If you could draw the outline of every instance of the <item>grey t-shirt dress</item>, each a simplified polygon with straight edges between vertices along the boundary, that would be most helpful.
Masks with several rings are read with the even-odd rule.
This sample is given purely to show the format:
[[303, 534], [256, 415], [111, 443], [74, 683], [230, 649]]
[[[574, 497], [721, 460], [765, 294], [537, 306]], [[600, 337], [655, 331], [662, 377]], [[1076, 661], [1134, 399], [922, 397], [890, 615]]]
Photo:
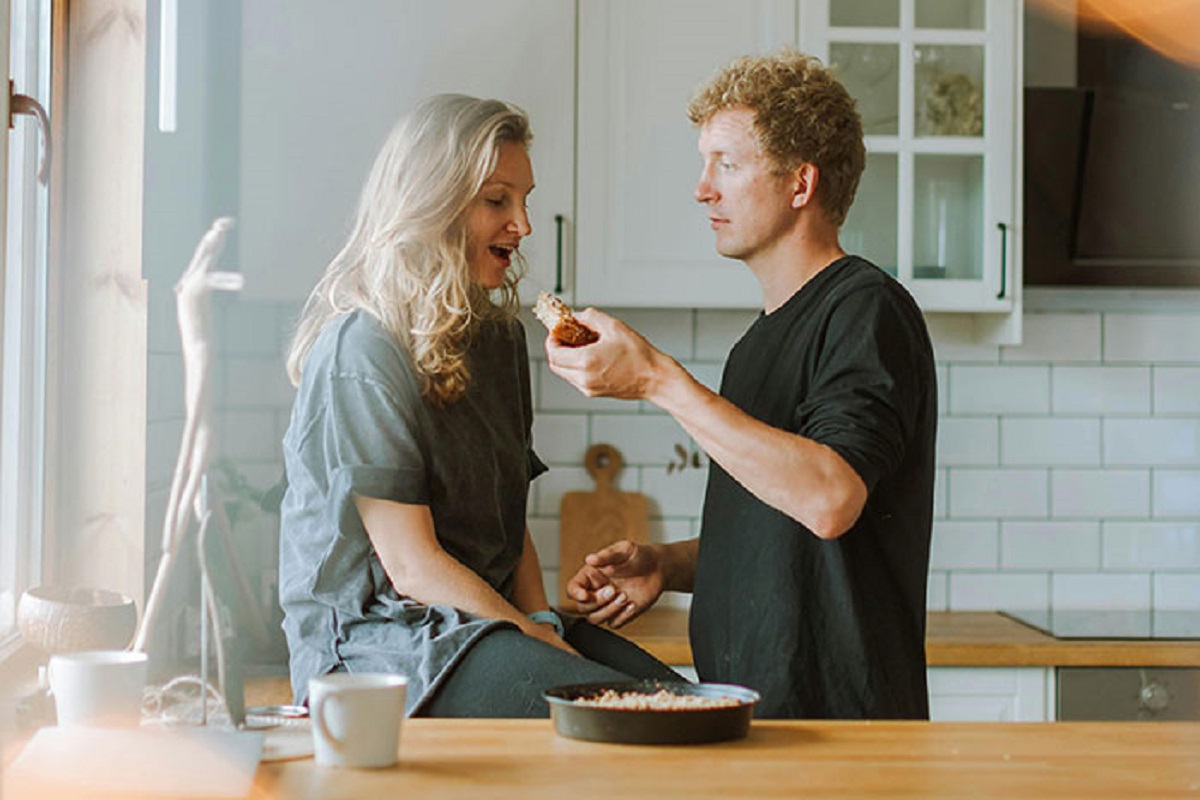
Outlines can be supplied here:
[[298, 703], [306, 701], [308, 680], [333, 670], [401, 672], [408, 677], [407, 713], [419, 713], [423, 704], [474, 641], [488, 631], [511, 623], [480, 618], [447, 605], [428, 606], [397, 594], [369, 540], [353, 502], [353, 494], [430, 507], [440, 546], [511, 600], [515, 567], [523, 549], [529, 481], [547, 469], [531, 449], [532, 401], [524, 328], [516, 320], [491, 320], [477, 328], [468, 351], [470, 383], [464, 398], [441, 408], [424, 400], [408, 353], [370, 314], [357, 310], [334, 319], [325, 327], [309, 354], [283, 443], [287, 485], [281, 508], [280, 595], [289, 650], [291, 682]]

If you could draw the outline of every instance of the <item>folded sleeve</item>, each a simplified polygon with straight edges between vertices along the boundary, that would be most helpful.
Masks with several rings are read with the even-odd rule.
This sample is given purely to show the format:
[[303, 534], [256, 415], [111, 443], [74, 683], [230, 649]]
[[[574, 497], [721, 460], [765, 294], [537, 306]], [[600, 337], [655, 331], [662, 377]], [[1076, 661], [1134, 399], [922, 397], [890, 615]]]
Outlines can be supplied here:
[[875, 286], [850, 293], [833, 311], [821, 348], [814, 383], [795, 411], [795, 432], [833, 448], [859, 474], [870, 492], [882, 477], [895, 471], [903, 460], [907, 444], [913, 438], [924, 390], [920, 383], [931, 378], [922, 367], [926, 339], [919, 313], [889, 291]]
[[337, 531], [319, 564], [314, 594], [345, 610], [363, 610], [380, 587], [377, 580], [364, 579], [369, 573], [382, 573], [372, 562], [376, 557], [353, 500], [356, 495], [409, 504], [429, 504], [426, 447], [420, 424], [419, 399], [370, 376], [350, 374], [336, 376], [330, 382], [321, 435], [329, 479], [325, 509], [326, 525]]

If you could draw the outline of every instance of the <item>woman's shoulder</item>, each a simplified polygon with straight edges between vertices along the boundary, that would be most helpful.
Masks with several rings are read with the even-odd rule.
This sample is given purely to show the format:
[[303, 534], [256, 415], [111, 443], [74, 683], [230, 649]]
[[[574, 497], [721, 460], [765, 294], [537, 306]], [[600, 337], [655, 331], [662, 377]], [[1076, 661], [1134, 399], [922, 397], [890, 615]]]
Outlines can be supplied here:
[[345, 313], [329, 321], [319, 335], [310, 354], [305, 370], [314, 369], [329, 379], [395, 380], [412, 377], [409, 360], [398, 340], [380, 321], [362, 309]]

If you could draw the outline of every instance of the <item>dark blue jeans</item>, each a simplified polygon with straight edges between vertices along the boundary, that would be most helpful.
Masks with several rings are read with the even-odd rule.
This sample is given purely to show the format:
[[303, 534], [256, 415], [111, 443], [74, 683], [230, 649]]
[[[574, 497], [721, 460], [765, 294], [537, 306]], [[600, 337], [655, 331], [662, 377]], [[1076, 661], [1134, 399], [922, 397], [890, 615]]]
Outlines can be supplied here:
[[544, 689], [565, 684], [653, 679], [683, 682], [683, 677], [629, 640], [580, 618], [566, 618], [565, 640], [583, 656], [575, 656], [510, 628], [490, 631], [473, 644], [427, 702], [418, 716], [438, 717], [546, 718], [549, 714], [548, 704], [541, 696]]

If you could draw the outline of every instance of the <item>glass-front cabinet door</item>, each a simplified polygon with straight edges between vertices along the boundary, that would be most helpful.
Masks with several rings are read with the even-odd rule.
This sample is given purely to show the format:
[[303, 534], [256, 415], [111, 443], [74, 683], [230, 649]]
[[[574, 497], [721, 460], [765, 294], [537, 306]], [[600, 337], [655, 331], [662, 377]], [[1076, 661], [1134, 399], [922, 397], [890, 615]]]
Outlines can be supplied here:
[[1019, 274], [1016, 217], [1019, 54], [1015, 35], [1022, 4], [1011, 0], [801, 0], [799, 47], [832, 65], [859, 105], [868, 151], [867, 166], [841, 236], [846, 251], [862, 254], [906, 283], [926, 311], [1011, 311]]

